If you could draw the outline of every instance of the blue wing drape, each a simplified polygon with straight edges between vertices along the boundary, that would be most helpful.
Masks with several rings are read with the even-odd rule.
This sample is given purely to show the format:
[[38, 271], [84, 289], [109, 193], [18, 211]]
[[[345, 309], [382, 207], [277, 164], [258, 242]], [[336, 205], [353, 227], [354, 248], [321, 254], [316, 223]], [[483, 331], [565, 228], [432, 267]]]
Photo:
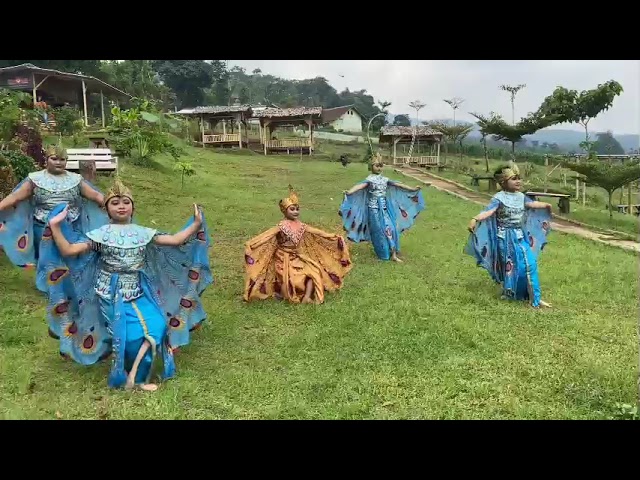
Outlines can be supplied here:
[[[478, 265], [486, 270], [494, 281], [500, 283], [504, 282], [504, 269], [500, 264], [498, 252], [497, 221], [494, 215], [478, 224], [474, 233], [470, 234], [463, 252], [475, 258]], [[545, 209], [526, 209], [523, 221], [523, 232], [536, 259], [547, 243], [547, 236], [551, 229], [551, 214]], [[490, 205], [485, 208], [483, 212], [490, 210], [494, 207]]]
[[[124, 324], [121, 299], [111, 302], [104, 302], [95, 292], [95, 280], [99, 265], [99, 254], [93, 251], [74, 257], [62, 257], [50, 235], [41, 245], [42, 260], [39, 273], [47, 283], [48, 291], [47, 319], [51, 335], [60, 339], [60, 351], [82, 365], [90, 365], [113, 353], [114, 357], [109, 382], [111, 386], [123, 383], [124, 361]], [[141, 284], [147, 298], [155, 303], [164, 314], [169, 328], [168, 343], [173, 348], [189, 344], [191, 331], [207, 317], [200, 300], [200, 295], [213, 280], [208, 258], [208, 249], [210, 244], [208, 227], [203, 214], [203, 223], [200, 231], [180, 247], [158, 246], [152, 243], [147, 244], [145, 266], [141, 271]], [[62, 234], [70, 241], [88, 241], [87, 237], [80, 238], [68, 222], [64, 221], [61, 226]], [[118, 275], [112, 275], [112, 298], [120, 298], [114, 294]], [[50, 219], [61, 211], [65, 205], [58, 205], [50, 215]], [[194, 221], [192, 216], [186, 227]], [[106, 316], [101, 315], [106, 308]]]
[[[34, 267], [37, 263], [37, 249], [42, 239], [34, 237], [34, 232], [40, 229], [34, 229], [34, 208], [33, 199], [20, 202], [16, 207], [8, 211], [0, 212], [0, 245], [9, 259], [14, 265], [22, 267]], [[73, 227], [75, 231], [86, 233], [109, 222], [106, 212], [93, 202], [82, 197], [80, 215]], [[37, 281], [37, 288], [46, 293], [45, 285]], [[13, 190], [14, 192], [30, 179], [26, 178]], [[85, 181], [93, 190], [100, 191], [90, 183]]]
[[[393, 181], [389, 181], [386, 195], [387, 211], [396, 229], [394, 237], [399, 238], [400, 233], [412, 227], [418, 215], [425, 207], [425, 202], [421, 191], [412, 192], [399, 188]], [[369, 209], [367, 205], [368, 192], [364, 188], [350, 195], [346, 195], [340, 207], [339, 214], [342, 218], [343, 227], [349, 240], [356, 242], [371, 241], [371, 227], [369, 219]], [[379, 222], [382, 226], [385, 222]]]

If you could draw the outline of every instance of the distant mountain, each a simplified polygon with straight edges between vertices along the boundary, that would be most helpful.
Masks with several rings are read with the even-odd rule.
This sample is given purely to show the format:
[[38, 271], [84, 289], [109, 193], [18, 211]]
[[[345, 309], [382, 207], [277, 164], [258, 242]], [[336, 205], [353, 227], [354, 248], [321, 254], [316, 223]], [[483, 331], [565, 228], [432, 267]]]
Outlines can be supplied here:
[[[584, 139], [584, 133], [576, 130], [549, 128], [541, 130], [534, 135], [526, 136], [526, 142], [537, 141], [541, 144], [545, 142], [550, 144], [557, 143], [560, 148], [564, 150], [571, 150], [578, 149], [580, 144]], [[640, 148], [640, 135], [632, 134], [616, 134], [614, 131], [614, 137], [619, 142], [626, 152], [632, 149], [636, 149]], [[479, 130], [476, 124], [474, 124], [474, 130], [468, 137], [480, 137]], [[453, 119], [439, 119], [434, 121], [452, 125]], [[416, 124], [415, 115], [411, 120], [412, 125]], [[394, 115], [389, 114], [390, 122], [393, 122]], [[590, 133], [595, 138], [597, 130]]]

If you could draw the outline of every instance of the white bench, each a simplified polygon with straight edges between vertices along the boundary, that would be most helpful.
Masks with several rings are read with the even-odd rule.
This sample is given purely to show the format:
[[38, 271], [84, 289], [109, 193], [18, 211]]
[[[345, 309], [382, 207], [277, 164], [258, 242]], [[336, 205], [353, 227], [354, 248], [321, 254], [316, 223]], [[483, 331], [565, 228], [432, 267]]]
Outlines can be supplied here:
[[80, 161], [95, 161], [96, 171], [105, 171], [112, 172], [118, 170], [118, 157], [112, 155], [111, 149], [101, 148], [90, 148], [88, 149], [67, 149], [67, 160], [66, 169], [72, 171], [78, 171]]

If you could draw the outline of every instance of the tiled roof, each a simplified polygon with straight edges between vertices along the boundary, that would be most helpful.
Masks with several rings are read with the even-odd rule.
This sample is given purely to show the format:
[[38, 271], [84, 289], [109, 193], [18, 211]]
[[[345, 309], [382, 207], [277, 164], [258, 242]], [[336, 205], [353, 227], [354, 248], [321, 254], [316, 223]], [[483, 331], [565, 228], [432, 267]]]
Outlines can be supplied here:
[[[413, 136], [414, 131], [415, 127], [397, 126], [384, 126], [380, 132], [380, 136]], [[427, 126], [418, 126], [416, 136], [442, 136], [442, 133]]]
[[322, 113], [322, 107], [297, 107], [293, 108], [267, 108], [259, 112], [255, 112], [255, 116], [261, 118], [284, 118], [288, 117], [311, 116], [320, 116]]

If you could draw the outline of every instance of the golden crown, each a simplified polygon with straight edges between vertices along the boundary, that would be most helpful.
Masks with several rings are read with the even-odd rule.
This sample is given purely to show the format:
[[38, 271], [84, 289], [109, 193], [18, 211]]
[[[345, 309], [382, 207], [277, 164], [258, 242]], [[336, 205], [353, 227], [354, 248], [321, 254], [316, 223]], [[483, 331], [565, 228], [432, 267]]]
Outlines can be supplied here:
[[517, 165], [513, 164], [512, 166], [507, 167], [502, 170], [500, 174], [496, 175], [496, 179], [500, 184], [516, 176], [520, 175], [519, 169]]
[[289, 185], [289, 193], [288, 197], [282, 199], [279, 203], [280, 208], [283, 213], [292, 205], [299, 205], [299, 199], [297, 194], [291, 185]]
[[132, 202], [134, 201], [131, 190], [123, 184], [119, 177], [120, 176], [116, 176], [114, 182], [107, 192], [104, 202], [105, 206], [111, 198], [118, 197], [125, 197], [129, 198]]
[[378, 151], [370, 157], [368, 165], [369, 165], [369, 170], [375, 164], [384, 164], [384, 161], [382, 156], [380, 152]]
[[58, 145], [48, 145], [46, 149], [45, 154], [46, 158], [48, 158], [52, 156], [55, 156], [62, 159], [66, 159], [67, 157], [67, 153], [65, 148], [59, 143]]

